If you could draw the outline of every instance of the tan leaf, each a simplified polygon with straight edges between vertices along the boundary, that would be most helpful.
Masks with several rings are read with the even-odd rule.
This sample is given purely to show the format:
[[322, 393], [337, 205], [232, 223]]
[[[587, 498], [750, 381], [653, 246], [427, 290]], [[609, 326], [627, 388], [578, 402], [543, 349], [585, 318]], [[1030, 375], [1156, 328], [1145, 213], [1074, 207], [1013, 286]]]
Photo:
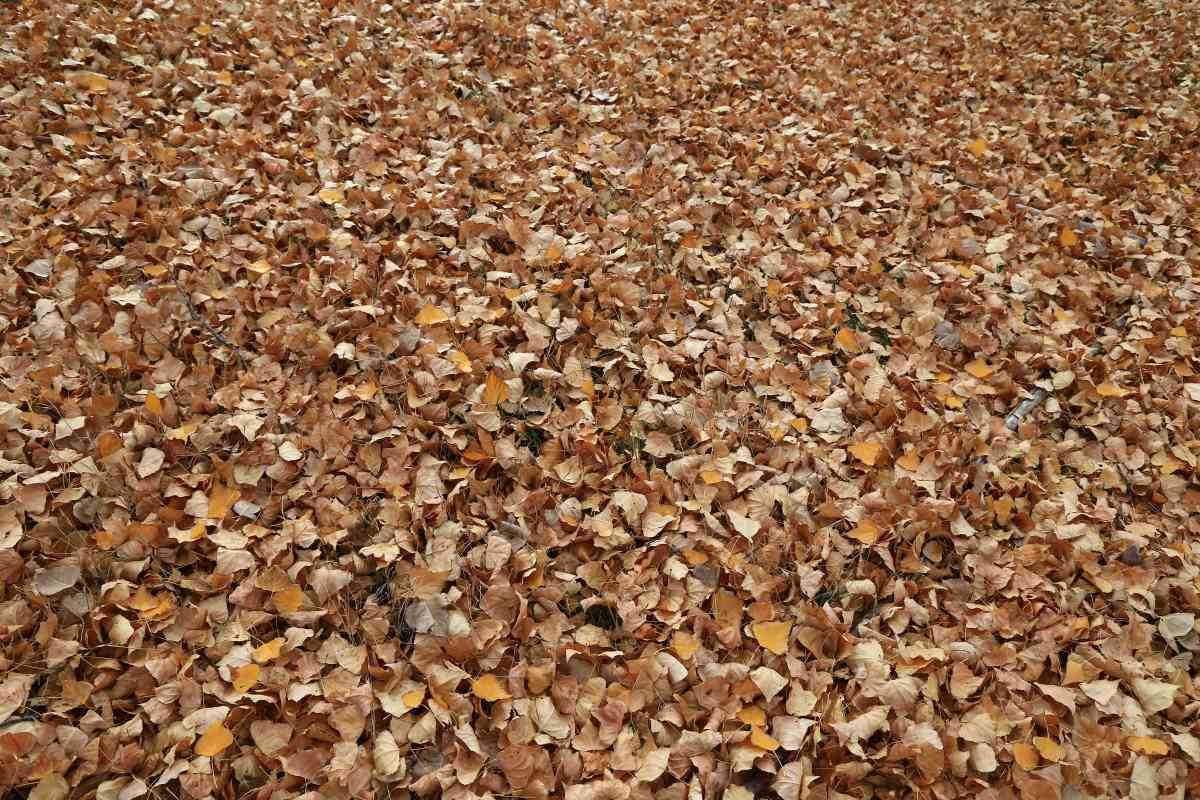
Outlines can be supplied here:
[[337, 188], [325, 188], [318, 192], [319, 199], [326, 204], [333, 205], [342, 202], [345, 198], [344, 192]]
[[207, 514], [207, 518], [221, 520], [226, 516], [233, 505], [241, 496], [240, 490], [235, 487], [227, 486], [217, 479], [213, 484], [210, 490]]
[[256, 720], [250, 724], [250, 733], [256, 747], [266, 755], [270, 756], [284, 749], [290, 743], [293, 733], [293, 726], [287, 723], [276, 723], [264, 720]]

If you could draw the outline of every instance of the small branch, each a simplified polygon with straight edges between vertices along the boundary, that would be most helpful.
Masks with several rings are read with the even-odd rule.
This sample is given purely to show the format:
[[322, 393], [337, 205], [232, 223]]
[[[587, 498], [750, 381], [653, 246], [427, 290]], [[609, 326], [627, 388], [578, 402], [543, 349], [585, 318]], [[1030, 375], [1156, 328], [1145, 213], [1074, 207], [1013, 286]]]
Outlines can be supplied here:
[[211, 338], [219, 344], [233, 351], [237, 358], [242, 369], [246, 370], [246, 361], [244, 355], [238, 346], [230, 342], [215, 328], [210, 324], [193, 303], [187, 290], [182, 287], [177, 287], [193, 319], [204, 327]]
[[[1025, 417], [1032, 413], [1044, 403], [1050, 393], [1046, 390], [1039, 387], [1035, 389], [1031, 396], [1023, 401], [1005, 417], [1005, 425], [1008, 430], [1015, 432]], [[1113, 326], [1119, 330], [1123, 330], [1129, 321], [1129, 311], [1114, 320]], [[1087, 353], [1088, 358], [1094, 357], [1102, 351], [1102, 347], [1098, 340], [1089, 347]]]

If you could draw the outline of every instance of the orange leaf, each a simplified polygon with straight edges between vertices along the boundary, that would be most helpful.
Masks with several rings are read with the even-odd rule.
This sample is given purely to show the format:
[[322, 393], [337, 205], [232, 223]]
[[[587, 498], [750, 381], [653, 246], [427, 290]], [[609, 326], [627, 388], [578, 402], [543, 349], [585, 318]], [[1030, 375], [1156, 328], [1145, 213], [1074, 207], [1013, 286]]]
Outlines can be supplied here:
[[842, 327], [834, 337], [836, 344], [844, 350], [850, 353], [857, 353], [861, 351], [861, 347], [854, 331], [848, 327]]
[[421, 705], [424, 700], [425, 692], [424, 687], [406, 692], [401, 695], [401, 699], [408, 708], [415, 708]]
[[283, 637], [276, 637], [270, 641], [262, 644], [254, 649], [251, 654], [254, 661], [259, 664], [265, 664], [278, 657], [281, 653], [282, 648], [286, 641]]
[[723, 478], [720, 472], [713, 470], [702, 470], [699, 474], [703, 482], [708, 485], [716, 484], [721, 482]]
[[235, 690], [240, 693], [244, 693], [254, 686], [257, 681], [261, 671], [260, 665], [251, 663], [234, 668], [232, 684]]
[[469, 357], [461, 351], [457, 350], [451, 350], [447, 355], [447, 359], [453, 363], [461, 373], [472, 373], [472, 363]]
[[208, 757], [214, 757], [234, 743], [234, 738], [232, 734], [225, 726], [222, 721], [217, 721], [207, 729], [203, 735], [196, 743], [194, 750], [197, 755]]
[[920, 463], [920, 459], [915, 451], [910, 451], [897, 459], [896, 464], [909, 472], [915, 472], [919, 467]]
[[1059, 743], [1052, 739], [1045, 737], [1034, 737], [1033, 742], [1034, 746], [1042, 757], [1048, 761], [1056, 763], [1060, 761], [1065, 757], [1066, 753], [1065, 749]]
[[750, 743], [754, 746], [767, 751], [774, 751], [779, 748], [780, 744], [779, 742], [767, 734], [760, 728], [756, 726], [752, 728], [751, 736], [749, 738]]
[[1014, 761], [1024, 770], [1031, 770], [1038, 766], [1040, 762], [1037, 750], [1033, 747], [1025, 743], [1018, 742], [1013, 744], [1013, 753]]
[[481, 398], [483, 403], [494, 406], [506, 401], [509, 399], [509, 390], [507, 384], [493, 371], [489, 371]]
[[986, 140], [982, 138], [977, 138], [966, 146], [968, 150], [978, 157], [982, 157], [988, 150], [988, 144]]
[[1003, 525], [1008, 523], [1014, 506], [1014, 503], [1011, 497], [1006, 495], [1002, 497], [991, 501], [992, 509], [996, 516], [997, 521]]
[[755, 638], [761, 646], [778, 655], [784, 655], [788, 649], [788, 639], [792, 625], [792, 622], [757, 622], [752, 627], [752, 631]]
[[280, 591], [274, 592], [272, 596], [276, 607], [281, 613], [286, 614], [294, 613], [300, 608], [303, 597], [301, 589], [298, 585], [293, 584], [289, 587]]
[[876, 543], [880, 536], [881, 530], [875, 522], [869, 517], [863, 517], [861, 521], [852, 529], [848, 533], [849, 536], [866, 545], [872, 545]]
[[989, 365], [983, 359], [975, 359], [965, 366], [966, 371], [976, 378], [982, 380], [987, 378], [995, 372], [995, 368]]
[[1064, 247], [1069, 248], [1073, 247], [1079, 243], [1079, 237], [1075, 232], [1068, 228], [1064, 227], [1061, 231], [1059, 237], [1060, 244]]
[[140, 611], [146, 611], [158, 607], [159, 601], [145, 586], [141, 586], [134, 595], [130, 597], [126, 604], [130, 608]]
[[874, 466], [882, 450], [882, 446], [877, 442], [869, 441], [851, 445], [848, 449], [858, 459], [869, 466]]
[[232, 506], [240, 497], [240, 491], [235, 487], [226, 486], [218, 480], [214, 482], [210, 491], [207, 517], [213, 519], [220, 520], [226, 516]]
[[1129, 748], [1135, 752], [1148, 755], [1167, 755], [1169, 751], [1169, 747], [1165, 742], [1151, 737], [1137, 736], [1131, 736], [1126, 739], [1126, 743]]
[[445, 322], [450, 318], [448, 314], [430, 303], [427, 303], [417, 314], [415, 318], [416, 323], [423, 326], [430, 326]]
[[157, 417], [161, 417], [163, 412], [162, 400], [156, 394], [150, 393], [146, 395], [145, 406], [146, 410], [151, 414]]
[[1100, 384], [1096, 387], [1097, 393], [1102, 397], [1121, 397], [1125, 395], [1125, 390], [1111, 383], [1105, 383]]
[[485, 674], [474, 680], [472, 686], [472, 692], [478, 697], [489, 702], [495, 702], [501, 700], [511, 699], [511, 695], [505, 689], [495, 675]]
[[701, 647], [701, 642], [694, 636], [688, 633], [680, 631], [675, 634], [672, 640], [672, 647], [678, 656], [683, 660], [688, 660]]

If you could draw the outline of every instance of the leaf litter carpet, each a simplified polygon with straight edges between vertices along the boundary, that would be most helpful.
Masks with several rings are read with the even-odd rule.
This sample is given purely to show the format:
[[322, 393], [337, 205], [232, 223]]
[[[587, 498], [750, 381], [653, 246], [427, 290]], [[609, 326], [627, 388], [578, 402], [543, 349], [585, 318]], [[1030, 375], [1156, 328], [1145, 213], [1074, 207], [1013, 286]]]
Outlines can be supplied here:
[[1200, 689], [1197, 685], [1200, 390], [1196, 352], [1200, 14], [1194, 2], [429, 2], [30, 2], [0, 5], [0, 789], [36, 800], [170, 798], [554, 798], [604, 800], [1176, 798], [1200, 795]]

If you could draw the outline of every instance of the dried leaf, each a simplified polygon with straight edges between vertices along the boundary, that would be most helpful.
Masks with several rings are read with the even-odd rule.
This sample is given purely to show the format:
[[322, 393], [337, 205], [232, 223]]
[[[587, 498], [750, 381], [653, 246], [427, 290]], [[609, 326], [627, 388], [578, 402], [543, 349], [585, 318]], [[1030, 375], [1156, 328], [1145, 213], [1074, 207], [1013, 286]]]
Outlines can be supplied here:
[[755, 638], [761, 646], [778, 655], [787, 653], [789, 637], [793, 623], [786, 621], [777, 622], [757, 622], [752, 625], [752, 631]]
[[197, 755], [208, 757], [216, 756], [234, 743], [234, 738], [232, 734], [225, 726], [223, 722], [218, 720], [207, 728], [193, 748]]
[[494, 702], [511, 699], [511, 695], [507, 692], [496, 676], [491, 674], [485, 674], [474, 680], [472, 684], [472, 692], [478, 697], [489, 702]]

